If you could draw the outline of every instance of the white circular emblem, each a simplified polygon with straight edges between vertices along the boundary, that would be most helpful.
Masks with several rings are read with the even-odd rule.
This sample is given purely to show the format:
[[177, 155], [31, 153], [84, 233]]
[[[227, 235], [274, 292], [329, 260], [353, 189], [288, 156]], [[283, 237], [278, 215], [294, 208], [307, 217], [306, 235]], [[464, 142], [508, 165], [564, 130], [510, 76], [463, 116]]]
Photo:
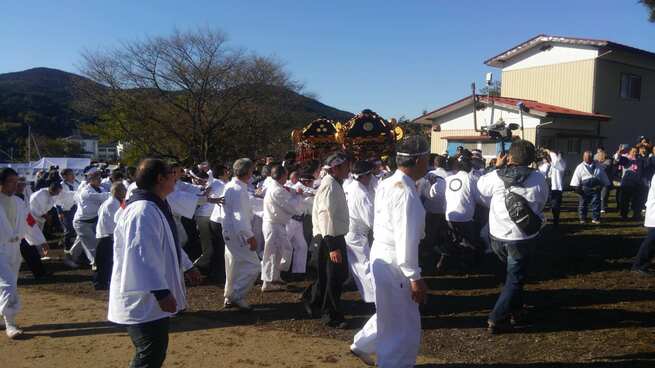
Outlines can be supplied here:
[[363, 129], [368, 132], [372, 131], [374, 129], [374, 125], [370, 122], [365, 122], [363, 126]]
[[449, 188], [450, 190], [455, 192], [460, 190], [462, 188], [463, 184], [461, 180], [456, 178], [457, 179], [453, 179], [449, 184]]

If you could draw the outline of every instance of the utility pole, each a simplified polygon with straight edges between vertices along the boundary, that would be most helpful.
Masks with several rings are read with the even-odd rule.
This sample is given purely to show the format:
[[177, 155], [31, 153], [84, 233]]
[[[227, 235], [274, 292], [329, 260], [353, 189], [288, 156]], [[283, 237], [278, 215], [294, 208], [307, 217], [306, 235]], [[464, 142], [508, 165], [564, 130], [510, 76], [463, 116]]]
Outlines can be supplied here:
[[27, 159], [28, 165], [31, 160], [31, 127], [28, 123], [27, 147]]
[[477, 120], [476, 91], [476, 87], [475, 83], [472, 83], [471, 86], [472, 93], [473, 111], [473, 115], [474, 129], [476, 132], [480, 132], [479, 128], [478, 130]]

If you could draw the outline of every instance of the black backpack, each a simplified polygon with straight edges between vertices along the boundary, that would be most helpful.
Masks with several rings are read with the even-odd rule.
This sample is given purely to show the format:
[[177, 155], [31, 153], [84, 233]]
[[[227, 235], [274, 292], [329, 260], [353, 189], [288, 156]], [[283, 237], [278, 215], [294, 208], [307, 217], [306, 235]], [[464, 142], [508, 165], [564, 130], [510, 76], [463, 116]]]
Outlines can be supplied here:
[[542, 226], [543, 220], [530, 208], [526, 198], [516, 193], [511, 191], [511, 185], [505, 182], [505, 187], [506, 191], [505, 196], [505, 205], [509, 214], [510, 219], [528, 236], [538, 233]]

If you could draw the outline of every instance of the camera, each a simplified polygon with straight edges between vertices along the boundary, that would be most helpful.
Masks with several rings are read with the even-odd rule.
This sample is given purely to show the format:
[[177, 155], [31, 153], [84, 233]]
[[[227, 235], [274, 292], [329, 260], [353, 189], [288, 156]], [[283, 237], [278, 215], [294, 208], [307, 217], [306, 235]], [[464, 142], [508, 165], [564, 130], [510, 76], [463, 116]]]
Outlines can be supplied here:
[[511, 141], [512, 135], [512, 131], [519, 128], [518, 124], [512, 123], [507, 125], [504, 121], [500, 121], [496, 123], [482, 128], [483, 132], [487, 135], [494, 140], [499, 141]]

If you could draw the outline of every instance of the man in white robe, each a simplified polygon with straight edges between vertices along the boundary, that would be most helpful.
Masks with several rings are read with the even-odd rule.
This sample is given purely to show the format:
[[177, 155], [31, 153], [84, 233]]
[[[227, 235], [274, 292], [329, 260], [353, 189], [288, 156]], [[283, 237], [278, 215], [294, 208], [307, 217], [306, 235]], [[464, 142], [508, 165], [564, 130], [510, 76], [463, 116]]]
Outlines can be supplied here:
[[290, 264], [289, 253], [290, 245], [286, 227], [293, 216], [299, 216], [303, 211], [301, 197], [292, 194], [283, 185], [287, 180], [287, 171], [282, 165], [273, 165], [270, 177], [272, 181], [268, 184], [263, 205], [263, 234], [265, 243], [262, 262], [261, 278], [263, 282], [262, 291], [279, 290], [282, 283], [280, 275], [283, 259], [283, 255], [287, 254], [285, 261]]
[[353, 166], [352, 175], [353, 179], [351, 183], [344, 187], [349, 211], [349, 230], [345, 238], [347, 246], [350, 270], [363, 300], [368, 303], [373, 303], [375, 300], [374, 287], [369, 263], [371, 234], [373, 228], [374, 210], [371, 192], [369, 186], [371, 182], [373, 165], [366, 161], [358, 161]]
[[0, 169], [0, 315], [4, 321], [6, 335], [12, 340], [22, 335], [22, 331], [17, 327], [16, 316], [21, 307], [17, 289], [17, 280], [21, 262], [20, 243], [25, 234], [27, 224], [26, 219], [28, 215], [27, 209], [22, 200], [15, 195], [18, 179], [17, 172], [10, 168]]
[[116, 224], [115, 219], [116, 214], [123, 204], [126, 193], [126, 189], [121, 181], [114, 181], [110, 189], [111, 193], [111, 197], [104, 201], [99, 209], [96, 230], [96, 238], [98, 239], [96, 251], [96, 271], [93, 278], [93, 283], [96, 290], [107, 290], [109, 287], [111, 276], [113, 261], [113, 235]]
[[302, 212], [298, 215], [294, 215], [286, 226], [290, 247], [287, 254], [283, 255], [283, 260], [282, 271], [290, 271], [294, 274], [305, 274], [307, 270], [308, 242], [305, 237], [304, 226], [304, 221], [311, 216], [311, 211], [313, 200], [313, 189], [305, 187], [299, 180], [299, 176], [296, 172], [291, 173], [296, 176], [287, 182], [286, 186], [290, 191], [299, 195], [302, 200], [301, 206]]
[[71, 255], [73, 262], [79, 261], [83, 251], [92, 267], [95, 268], [95, 254], [97, 245], [96, 232], [96, 227], [98, 219], [98, 211], [102, 203], [110, 197], [110, 193], [104, 191], [100, 185], [100, 172], [97, 171], [87, 175], [87, 184], [79, 189], [75, 196], [77, 205], [77, 209], [73, 221], [73, 225], [77, 234], [77, 238], [71, 250]]
[[421, 323], [418, 305], [425, 301], [427, 287], [421, 276], [421, 270], [418, 264], [418, 251], [419, 243], [424, 234], [425, 212], [415, 183], [426, 174], [429, 159], [429, 143], [421, 136], [409, 136], [399, 144], [396, 161], [399, 168], [394, 174], [380, 183], [377, 190], [375, 204], [374, 240], [371, 253], [371, 265], [375, 286], [375, 297], [376, 313], [357, 334], [351, 347], [351, 352], [368, 365], [375, 365], [371, 354], [377, 353], [377, 366], [384, 368], [390, 367], [397, 368], [413, 367], [420, 347]]
[[252, 226], [253, 215], [251, 202], [248, 193], [248, 183], [252, 176], [255, 164], [249, 159], [243, 158], [235, 161], [233, 167], [234, 177], [225, 187], [223, 207], [224, 211], [223, 228], [223, 235], [226, 247], [225, 252], [225, 258], [226, 280], [224, 292], [224, 304], [226, 308], [235, 307], [245, 311], [250, 311], [251, 307], [246, 300], [247, 294], [252, 287], [260, 271], [260, 261], [256, 253], [257, 245]]
[[154, 159], [146, 159], [140, 163], [136, 176], [138, 189], [134, 190], [126, 208], [119, 213], [114, 234], [114, 262], [109, 295], [108, 318], [111, 322], [125, 325], [136, 351], [130, 367], [161, 367], [165, 359], [168, 343], [169, 318], [187, 308], [185, 278], [192, 284], [197, 283], [201, 277], [181, 248], [170, 208], [164, 198], [174, 190], [175, 179], [165, 161]]

